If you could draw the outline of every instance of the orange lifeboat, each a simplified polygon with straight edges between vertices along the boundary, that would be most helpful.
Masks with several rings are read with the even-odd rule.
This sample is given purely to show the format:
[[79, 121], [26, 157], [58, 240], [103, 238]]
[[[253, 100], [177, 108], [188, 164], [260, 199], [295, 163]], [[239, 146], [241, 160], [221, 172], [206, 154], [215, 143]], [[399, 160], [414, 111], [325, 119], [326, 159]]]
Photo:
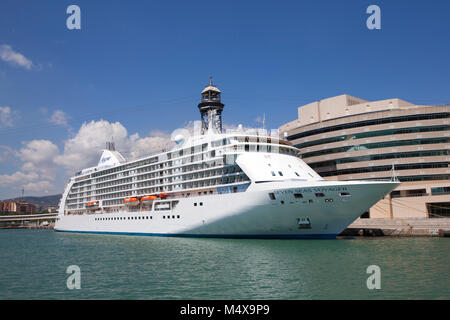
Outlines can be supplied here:
[[161, 193], [157, 196], [161, 199], [164, 199], [168, 197], [169, 195], [165, 193]]
[[130, 198], [126, 198], [123, 200], [124, 204], [130, 206], [134, 206], [139, 205], [139, 201], [137, 197], [128, 197]]
[[98, 209], [99, 207], [99, 201], [89, 201], [91, 202], [87, 202], [86, 207], [86, 208], [91, 209]]
[[152, 195], [146, 195], [141, 198], [141, 202], [145, 204], [152, 203], [157, 197], [158, 196]]

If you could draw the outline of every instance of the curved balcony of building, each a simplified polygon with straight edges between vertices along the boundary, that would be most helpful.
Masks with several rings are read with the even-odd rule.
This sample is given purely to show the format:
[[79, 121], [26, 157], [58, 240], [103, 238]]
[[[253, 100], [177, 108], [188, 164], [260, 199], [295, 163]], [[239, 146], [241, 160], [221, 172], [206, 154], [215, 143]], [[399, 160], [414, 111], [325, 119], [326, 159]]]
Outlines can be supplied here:
[[[312, 157], [304, 158], [302, 159], [308, 164], [323, 162], [333, 160], [342, 160], [342, 162], [357, 162], [351, 160], [354, 158], [367, 157], [366, 160], [373, 159], [382, 157], [385, 155], [391, 155], [392, 159], [397, 158], [401, 158], [402, 156], [407, 157], [408, 153], [419, 152], [423, 153], [425, 152], [442, 151], [446, 151], [450, 150], [450, 143], [436, 143], [438, 144], [416, 145], [409, 145], [392, 147], [388, 147], [373, 149], [367, 149], [348, 151], [316, 156]], [[388, 159], [391, 156], [387, 156]]]
[[390, 166], [394, 165], [394, 168], [399, 165], [425, 164], [432, 163], [441, 163], [450, 162], [450, 155], [444, 156], [417, 157], [394, 159], [384, 159], [372, 161], [366, 161], [356, 162], [350, 163], [336, 164], [336, 170], [341, 170], [361, 168], [375, 167], [384, 166]]
[[384, 144], [389, 144], [388, 141], [395, 146], [398, 141], [398, 145], [413, 144], [424, 144], [435, 143], [440, 141], [449, 140], [446, 142], [450, 142], [450, 131], [445, 130], [443, 131], [436, 131], [417, 133], [410, 133], [376, 137], [355, 139], [350, 138], [342, 141], [329, 143], [303, 148], [300, 151], [304, 158], [308, 157], [311, 154], [324, 152], [329, 153], [333, 153], [333, 149], [338, 152], [342, 149], [349, 149], [343, 151], [351, 151], [355, 148], [376, 149], [380, 144], [380, 148]]
[[[450, 174], [450, 168], [433, 168], [423, 169], [401, 170], [396, 171], [396, 177], [402, 182], [425, 180], [435, 181], [444, 180], [449, 180]], [[392, 170], [387, 171], [371, 172], [338, 175], [330, 176], [326, 177], [327, 180], [339, 180], [343, 181], [352, 180], [387, 180], [393, 177]]]
[[310, 164], [311, 168], [312, 168], [323, 177], [325, 173], [330, 173], [334, 172], [333, 176], [337, 172], [341, 172], [344, 170], [365, 169], [369, 170], [369, 168], [376, 167], [383, 167], [390, 166], [394, 165], [394, 168], [401, 168], [408, 165], [421, 165], [419, 164], [429, 165], [441, 163], [447, 163], [447, 166], [450, 161], [450, 155], [445, 155], [441, 156], [419, 157], [386, 159], [364, 161], [347, 163], [337, 163], [337, 161], [333, 161], [328, 163], [320, 163]]
[[344, 116], [338, 118], [325, 120], [302, 126], [295, 126], [295, 122], [289, 123], [289, 127], [285, 125], [280, 127], [280, 133], [284, 136], [285, 131], [290, 141], [303, 137], [316, 135], [322, 133], [326, 133], [348, 129], [359, 128], [359, 132], [364, 127], [386, 124], [395, 124], [403, 122], [420, 121], [450, 118], [449, 106], [421, 106], [416, 108], [402, 109], [395, 109]]
[[339, 141], [340, 138], [350, 136], [355, 136], [356, 138], [363, 137], [369, 137], [384, 136], [392, 134], [396, 134], [406, 132], [419, 132], [442, 131], [449, 130], [450, 126], [450, 120], [444, 119], [431, 119], [417, 122], [413, 124], [410, 122], [403, 122], [382, 124], [369, 126], [362, 128], [355, 128], [345, 129], [324, 133], [317, 134], [293, 140], [291, 140], [292, 144], [300, 148], [328, 143], [328, 141]]
[[357, 166], [349, 168], [342, 168], [340, 169], [334, 166], [325, 167], [319, 168], [315, 168], [315, 171], [325, 178], [329, 176], [340, 175], [356, 174], [361, 173], [372, 172], [391, 171], [393, 167], [396, 171], [409, 170], [418, 170], [434, 168], [449, 168], [449, 162], [446, 160], [440, 160], [442, 161], [424, 162], [420, 162], [398, 163], [397, 164], [393, 163], [379, 164], [367, 166]]

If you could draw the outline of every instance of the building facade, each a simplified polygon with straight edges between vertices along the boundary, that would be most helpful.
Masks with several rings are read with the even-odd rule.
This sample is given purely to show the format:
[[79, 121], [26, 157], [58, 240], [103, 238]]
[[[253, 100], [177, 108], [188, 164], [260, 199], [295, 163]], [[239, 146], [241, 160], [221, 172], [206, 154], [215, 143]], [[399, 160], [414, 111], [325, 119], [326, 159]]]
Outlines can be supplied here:
[[299, 148], [301, 158], [325, 179], [336, 180], [398, 179], [402, 184], [371, 208], [363, 217], [380, 218], [399, 218], [450, 217], [450, 106], [431, 106], [415, 105], [399, 99], [391, 99], [371, 102], [347, 95], [341, 95], [304, 105], [298, 108], [298, 119], [279, 127], [280, 134]]
[[30, 204], [25, 201], [6, 201], [8, 200], [0, 202], [0, 212], [16, 213], [21, 214], [33, 214], [36, 210], [36, 206], [32, 204]]

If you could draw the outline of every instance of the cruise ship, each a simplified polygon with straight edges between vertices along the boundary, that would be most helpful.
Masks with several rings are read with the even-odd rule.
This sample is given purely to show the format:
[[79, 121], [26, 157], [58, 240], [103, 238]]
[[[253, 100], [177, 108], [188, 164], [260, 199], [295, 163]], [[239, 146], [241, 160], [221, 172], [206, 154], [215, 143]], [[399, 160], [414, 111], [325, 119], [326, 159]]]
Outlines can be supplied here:
[[398, 182], [386, 181], [326, 181], [298, 157], [298, 150], [287, 141], [279, 137], [277, 131], [268, 132], [265, 128], [245, 129], [240, 125], [233, 129], [223, 130], [222, 115], [224, 105], [221, 101], [221, 92], [212, 82], [212, 78], [201, 94], [201, 101], [198, 106], [202, 118], [193, 134], [186, 131], [173, 136], [174, 146], [169, 150], [128, 162], [115, 148], [114, 143], [108, 143], [100, 158], [97, 166], [82, 170], [70, 179], [62, 196], [55, 225], [55, 231], [86, 233], [160, 236], [241, 238], [334, 238], [363, 213], [397, 186]]

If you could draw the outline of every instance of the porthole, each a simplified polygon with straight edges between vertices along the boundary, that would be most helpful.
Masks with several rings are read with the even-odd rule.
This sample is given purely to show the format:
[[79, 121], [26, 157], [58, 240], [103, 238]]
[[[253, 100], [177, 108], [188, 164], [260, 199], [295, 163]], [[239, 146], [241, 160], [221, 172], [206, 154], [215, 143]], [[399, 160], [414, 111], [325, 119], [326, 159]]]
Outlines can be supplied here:
[[325, 196], [324, 193], [315, 193], [315, 196], [318, 197], [324, 197]]

